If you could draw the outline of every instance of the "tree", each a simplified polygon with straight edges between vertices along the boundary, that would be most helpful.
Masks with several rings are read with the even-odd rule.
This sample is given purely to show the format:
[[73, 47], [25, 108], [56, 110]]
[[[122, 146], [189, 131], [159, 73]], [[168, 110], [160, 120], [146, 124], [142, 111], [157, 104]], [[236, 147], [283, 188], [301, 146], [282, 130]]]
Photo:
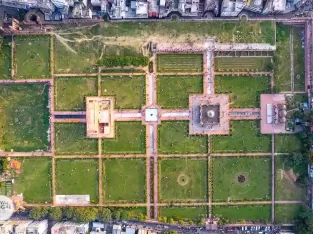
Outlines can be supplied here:
[[168, 219], [169, 224], [174, 224], [175, 222], [173, 218], [169, 218], [169, 221]]
[[74, 211], [74, 207], [64, 207], [63, 209], [63, 213], [64, 217], [68, 219], [72, 219], [73, 217]]
[[97, 219], [98, 212], [97, 208], [89, 207], [75, 207], [74, 210], [73, 216], [73, 220], [76, 222], [89, 222], [93, 221]]
[[111, 221], [112, 219], [112, 213], [110, 209], [106, 208], [101, 208], [99, 211], [99, 219], [103, 221]]
[[121, 218], [121, 210], [116, 210], [114, 211], [113, 212], [113, 218], [116, 220], [120, 220]]
[[49, 218], [55, 221], [61, 221], [63, 219], [63, 215], [62, 210], [60, 207], [51, 207], [49, 210]]
[[299, 213], [295, 221], [295, 227], [296, 233], [306, 234], [310, 234], [313, 233], [313, 215], [312, 211], [308, 206], [304, 205], [301, 208]]
[[48, 215], [49, 209], [49, 207], [34, 207], [30, 209], [29, 217], [32, 219], [40, 219], [44, 218]]

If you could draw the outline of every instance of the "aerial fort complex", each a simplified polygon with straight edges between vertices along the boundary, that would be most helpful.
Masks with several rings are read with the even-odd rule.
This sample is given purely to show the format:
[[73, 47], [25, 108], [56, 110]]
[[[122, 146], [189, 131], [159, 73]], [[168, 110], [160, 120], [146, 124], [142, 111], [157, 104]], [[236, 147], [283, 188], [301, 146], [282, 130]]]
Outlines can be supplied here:
[[81, 27], [46, 27], [33, 31], [21, 23], [22, 30], [11, 29], [2, 31], [0, 70], [0, 164], [0, 193], [9, 196], [24, 207], [47, 206], [80, 206], [130, 210], [134, 213], [142, 213], [150, 220], [162, 220], [166, 217], [184, 223], [206, 219], [210, 228], [214, 228], [217, 221], [221, 224], [247, 222], [292, 224], [301, 206], [310, 199], [303, 179], [309, 179], [307, 162], [304, 155], [309, 153], [308, 140], [311, 133], [310, 120], [312, 75], [312, 19], [293, 18], [288, 21], [261, 21], [189, 22], [172, 21], [160, 22], [137, 22], [95, 23]]

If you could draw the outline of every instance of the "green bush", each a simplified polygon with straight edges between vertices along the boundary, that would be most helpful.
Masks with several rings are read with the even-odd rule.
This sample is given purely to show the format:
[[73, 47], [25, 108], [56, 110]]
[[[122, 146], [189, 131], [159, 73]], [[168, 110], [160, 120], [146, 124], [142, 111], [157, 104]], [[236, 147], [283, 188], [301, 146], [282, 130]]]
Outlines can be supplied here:
[[98, 62], [99, 65], [103, 65], [107, 67], [118, 67], [133, 66], [137, 67], [142, 66], [147, 66], [149, 62], [149, 58], [145, 56], [107, 56], [103, 58]]

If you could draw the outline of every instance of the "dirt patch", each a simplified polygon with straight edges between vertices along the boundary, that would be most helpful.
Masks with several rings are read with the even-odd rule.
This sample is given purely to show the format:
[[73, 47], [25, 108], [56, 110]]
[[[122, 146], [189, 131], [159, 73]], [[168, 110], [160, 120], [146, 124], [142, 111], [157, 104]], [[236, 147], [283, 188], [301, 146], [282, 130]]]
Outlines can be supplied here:
[[300, 176], [299, 173], [295, 174], [292, 168], [288, 170], [282, 170], [281, 168], [280, 173], [280, 179], [283, 180], [281, 179], [285, 178], [291, 182], [291, 183], [295, 183], [299, 176]]

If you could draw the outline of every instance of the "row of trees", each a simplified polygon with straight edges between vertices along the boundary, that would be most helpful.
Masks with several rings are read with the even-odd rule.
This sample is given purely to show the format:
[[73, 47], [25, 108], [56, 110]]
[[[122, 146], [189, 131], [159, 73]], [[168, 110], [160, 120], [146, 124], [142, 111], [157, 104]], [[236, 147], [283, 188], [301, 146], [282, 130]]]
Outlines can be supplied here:
[[162, 216], [158, 217], [158, 221], [161, 222], [171, 224], [175, 224], [175, 222], [176, 222], [181, 225], [189, 224], [190, 225], [194, 225], [196, 224], [200, 226], [204, 226], [206, 218], [204, 217], [200, 217], [196, 219], [190, 219], [184, 218], [184, 219], [177, 217], [160, 217]]
[[116, 67], [135, 66], [133, 67], [147, 66], [149, 62], [149, 58], [145, 56], [104, 56], [98, 63], [99, 65], [103, 65], [107, 67]]
[[111, 209], [103, 207], [34, 207], [30, 209], [28, 214], [29, 218], [37, 220], [38, 219], [48, 218], [52, 220], [58, 221], [65, 220], [71, 220], [77, 222], [90, 222], [96, 220], [102, 221], [119, 220], [138, 220], [143, 221], [147, 219], [147, 218], [144, 214], [136, 212], [126, 209]]

